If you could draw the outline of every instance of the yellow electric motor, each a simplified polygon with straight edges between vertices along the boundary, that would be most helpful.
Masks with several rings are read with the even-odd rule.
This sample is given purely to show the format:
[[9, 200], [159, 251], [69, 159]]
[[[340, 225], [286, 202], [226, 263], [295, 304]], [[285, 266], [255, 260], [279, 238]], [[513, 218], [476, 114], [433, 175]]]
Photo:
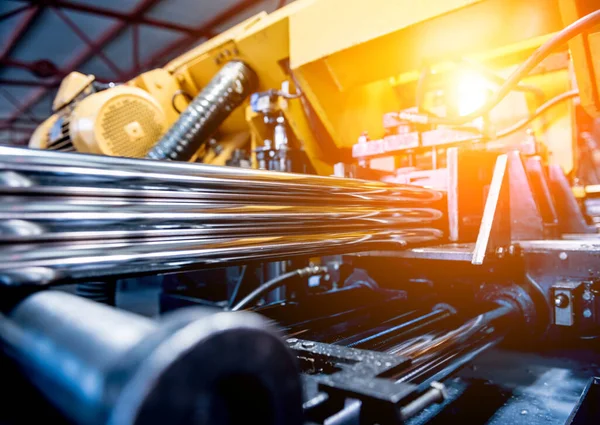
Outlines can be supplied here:
[[139, 88], [125, 85], [110, 87], [110, 90], [99, 90], [93, 86], [93, 77], [75, 73], [66, 78], [59, 89], [53, 107], [55, 113], [38, 128], [31, 139], [29, 146], [33, 148], [68, 151], [126, 157], [143, 157], [168, 128], [166, 116], [160, 104], [147, 92]]

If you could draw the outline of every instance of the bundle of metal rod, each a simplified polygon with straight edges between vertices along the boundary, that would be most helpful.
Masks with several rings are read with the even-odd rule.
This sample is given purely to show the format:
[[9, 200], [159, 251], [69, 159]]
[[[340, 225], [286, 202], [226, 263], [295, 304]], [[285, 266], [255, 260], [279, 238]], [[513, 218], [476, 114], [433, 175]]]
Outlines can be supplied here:
[[168, 272], [248, 262], [364, 251], [386, 247], [392, 249], [439, 240], [443, 235], [441, 221], [443, 214], [435, 203], [443, 197], [440, 192], [412, 186], [401, 186], [374, 182], [191, 164], [186, 164], [0, 147], [0, 237], [1, 249], [0, 282], [7, 284], [46, 284], [135, 274]]
[[107, 277], [179, 271], [246, 263], [252, 261], [269, 261], [293, 257], [304, 257], [365, 251], [403, 248], [410, 244], [419, 244], [439, 239], [442, 235], [441, 231], [429, 228], [413, 228], [401, 230], [387, 230], [346, 233], [303, 234], [279, 236], [256, 236], [244, 238], [202, 239], [195, 237], [182, 237], [134, 239], [118, 239], [111, 241], [96, 241], [7, 245], [0, 249], [0, 257], [4, 259], [0, 265], [0, 284], [9, 285], [31, 284], [44, 285]]
[[328, 205], [339, 203], [350, 205], [370, 205], [381, 203], [391, 206], [432, 202], [442, 198], [441, 192], [413, 186], [401, 186], [377, 182], [244, 169], [240, 168], [131, 159], [4, 147], [0, 147], [0, 193], [13, 194], [108, 196], [143, 198], [172, 198], [192, 200], [231, 202], [253, 204], [285, 203], [289, 205]]
[[0, 241], [21, 241], [70, 240], [186, 235], [211, 238], [243, 236], [260, 236], [272, 234], [338, 232], [378, 228], [399, 228], [434, 222], [443, 215], [440, 211], [429, 208], [386, 208], [335, 206], [325, 209], [313, 206], [259, 205], [215, 205], [198, 203], [148, 202], [117, 200], [99, 200], [23, 197], [6, 197], [0, 205]]
[[443, 331], [433, 332], [416, 338], [387, 351], [396, 354], [412, 358], [411, 367], [407, 370], [402, 370], [397, 378], [397, 382], [409, 382], [419, 384], [427, 384], [433, 380], [445, 378], [480, 353], [498, 343], [503, 339], [507, 331], [519, 316], [518, 309], [510, 304], [501, 303], [494, 309], [481, 314], [469, 320], [459, 327], [449, 331]]

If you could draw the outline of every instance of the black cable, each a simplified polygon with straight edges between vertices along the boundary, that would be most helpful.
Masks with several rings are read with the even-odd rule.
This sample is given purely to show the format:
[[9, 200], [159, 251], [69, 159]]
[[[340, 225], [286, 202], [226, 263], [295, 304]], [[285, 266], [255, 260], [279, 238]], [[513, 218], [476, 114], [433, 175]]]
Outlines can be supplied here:
[[240, 275], [237, 281], [232, 294], [231, 296], [228, 304], [229, 308], [232, 308], [234, 304], [240, 288], [243, 282], [247, 268], [247, 265], [244, 265], [241, 270]]
[[[493, 140], [503, 138], [511, 135], [521, 130], [533, 121], [553, 107], [567, 100], [577, 97], [580, 93], [576, 90], [572, 90], [561, 94], [551, 99], [542, 105], [532, 114], [528, 117], [516, 123], [509, 127], [499, 131], [491, 138], [481, 134], [477, 137], [469, 139], [463, 141], [464, 143], [481, 141], [483, 139], [489, 139]], [[456, 127], [456, 130], [462, 130], [462, 127]]]
[[182, 95], [188, 99], [188, 101], [189, 101], [193, 100], [193, 96], [183, 90], [178, 90], [173, 94], [171, 102], [173, 108], [179, 115], [183, 112], [177, 108], [175, 101], [177, 97], [177, 96]]
[[[467, 58], [461, 58], [461, 62], [481, 73], [488, 79], [492, 81], [496, 84], [500, 86], [506, 82], [505, 78], [497, 74], [495, 71], [480, 63]], [[530, 93], [534, 95], [539, 102], [539, 103], [543, 103], [545, 99], [545, 95], [543, 91], [539, 88], [535, 86], [524, 84], [519, 83], [512, 89], [515, 91]]]
[[576, 90], [572, 90], [561, 94], [551, 99], [538, 108], [531, 116], [520, 121], [511, 126], [496, 133], [496, 139], [506, 137], [519, 131], [526, 127], [530, 123], [548, 110], [557, 105], [565, 101], [579, 96], [579, 92]]
[[317, 266], [309, 266], [309, 267], [298, 269], [281, 275], [266, 282], [249, 294], [232, 308], [231, 311], [238, 311], [249, 307], [262, 297], [271, 291], [285, 284], [290, 278], [305, 276], [311, 276], [324, 273], [326, 272], [326, 268]]
[[461, 125], [487, 114], [503, 100], [507, 94], [511, 92], [517, 84], [551, 53], [559, 46], [592, 27], [600, 22], [600, 9], [579, 19], [559, 32], [541, 46], [514, 72], [510, 75], [504, 83], [481, 108], [469, 114], [458, 117], [438, 117], [412, 113], [408, 112], [399, 112], [399, 118], [409, 121], [426, 124], [443, 125]]

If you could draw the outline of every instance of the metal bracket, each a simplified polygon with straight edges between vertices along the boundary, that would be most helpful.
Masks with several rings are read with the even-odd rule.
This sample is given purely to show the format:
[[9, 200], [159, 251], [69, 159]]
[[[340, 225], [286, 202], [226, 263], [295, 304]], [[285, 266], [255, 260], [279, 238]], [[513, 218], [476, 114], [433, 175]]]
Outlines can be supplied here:
[[[389, 354], [305, 340], [291, 338], [287, 340], [290, 347], [296, 354], [301, 363], [311, 369], [320, 371], [320, 375], [313, 377], [318, 383], [319, 389], [333, 396], [357, 399], [363, 401], [374, 401], [380, 404], [396, 405], [413, 392], [416, 386], [403, 383], [397, 383], [393, 380], [386, 377], [410, 365], [409, 358]], [[322, 374], [325, 369], [330, 374]]]
[[552, 286], [554, 307], [554, 324], [560, 326], [573, 326], [575, 323], [575, 308], [574, 304], [578, 292], [582, 291], [582, 282], [564, 281], [566, 282], [558, 282]]

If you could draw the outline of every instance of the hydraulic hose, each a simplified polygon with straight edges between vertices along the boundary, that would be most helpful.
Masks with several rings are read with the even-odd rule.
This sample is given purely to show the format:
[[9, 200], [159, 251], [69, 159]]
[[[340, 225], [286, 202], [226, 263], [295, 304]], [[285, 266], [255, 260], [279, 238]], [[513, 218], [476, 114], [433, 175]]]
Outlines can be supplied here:
[[448, 117], [428, 116], [424, 114], [417, 114], [406, 112], [399, 113], [400, 118], [408, 121], [436, 125], [462, 125], [488, 113], [502, 101], [519, 83], [524, 78], [539, 64], [559, 47], [579, 35], [591, 29], [600, 22], [600, 9], [581, 18], [557, 33], [551, 38], [543, 44], [516, 70], [507, 78], [505, 82], [491, 97], [481, 108], [469, 114], [458, 117]]
[[237, 107], [257, 88], [257, 76], [251, 68], [241, 61], [231, 61], [224, 66], [209, 83], [193, 100], [181, 115], [177, 121], [148, 153], [147, 158], [159, 160], [174, 160], [185, 161], [189, 160], [217, 129], [230, 114]]
[[233, 311], [238, 311], [249, 307], [267, 293], [285, 284], [291, 278], [302, 276], [312, 276], [326, 272], [326, 268], [318, 266], [309, 266], [309, 267], [298, 269], [281, 275], [265, 283], [249, 294], [231, 309]]

